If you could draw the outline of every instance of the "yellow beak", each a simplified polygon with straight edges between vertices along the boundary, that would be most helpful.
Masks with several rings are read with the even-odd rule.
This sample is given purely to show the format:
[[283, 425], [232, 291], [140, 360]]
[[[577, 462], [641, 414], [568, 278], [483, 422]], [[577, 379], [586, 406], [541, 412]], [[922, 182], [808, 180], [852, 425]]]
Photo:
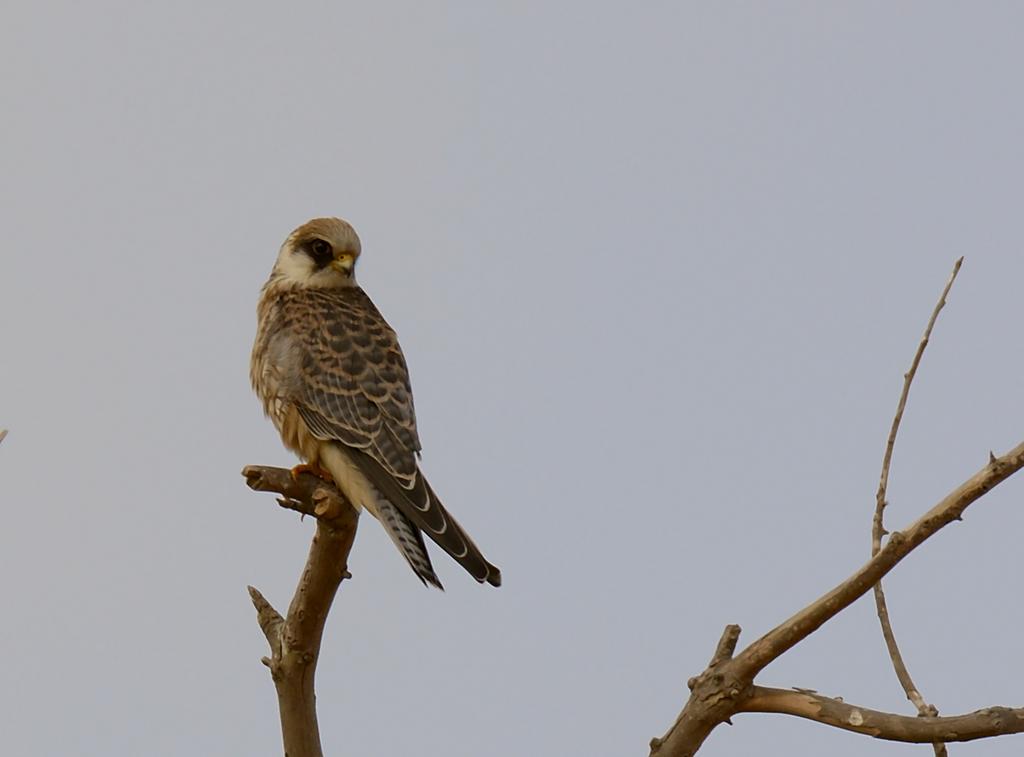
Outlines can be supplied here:
[[346, 275], [351, 274], [354, 262], [354, 256], [348, 253], [345, 253], [333, 260], [330, 264], [332, 268]]

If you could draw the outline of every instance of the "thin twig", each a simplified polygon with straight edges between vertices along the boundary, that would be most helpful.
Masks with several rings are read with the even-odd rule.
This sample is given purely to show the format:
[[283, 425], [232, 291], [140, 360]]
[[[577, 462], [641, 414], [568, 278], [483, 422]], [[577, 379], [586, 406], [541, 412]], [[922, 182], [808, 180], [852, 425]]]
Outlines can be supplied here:
[[[889, 473], [896, 439], [908, 399], [911, 386], [940, 312], [946, 304], [946, 299], [955, 281], [963, 261], [962, 257], [955, 262], [952, 272], [930, 317], [909, 369], [905, 375], [902, 389], [885, 447], [872, 524], [872, 556], [876, 556], [881, 549], [882, 538], [885, 533], [884, 521]], [[899, 649], [892, 627], [882, 583], [878, 582], [873, 588], [876, 610], [884, 640], [897, 677], [908, 698], [914, 705], [920, 716], [938, 716], [938, 710], [926, 701], [914, 682]], [[943, 743], [938, 742], [933, 745], [936, 757], [946, 757], [947, 749]]]
[[895, 415], [893, 419], [884, 454], [878, 490], [876, 496], [876, 507], [872, 537], [872, 555], [877, 554], [881, 547], [881, 538], [886, 533], [882, 524], [882, 512], [886, 505], [886, 495], [890, 468], [897, 434], [902, 420], [909, 394], [910, 388], [928, 343], [938, 316], [946, 303], [946, 299], [959, 272], [964, 258], [962, 257], [955, 262], [953, 270], [931, 315], [908, 372], [904, 376], [904, 382]]
[[7, 436], [8, 432], [6, 429], [0, 429], [0, 443], [2, 443], [6, 436]]

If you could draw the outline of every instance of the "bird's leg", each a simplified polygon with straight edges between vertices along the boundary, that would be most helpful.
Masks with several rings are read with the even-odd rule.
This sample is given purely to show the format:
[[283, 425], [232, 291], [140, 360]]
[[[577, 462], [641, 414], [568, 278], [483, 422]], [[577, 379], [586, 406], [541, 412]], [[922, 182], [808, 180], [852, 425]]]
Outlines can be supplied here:
[[317, 463], [303, 463], [293, 467], [290, 472], [293, 479], [297, 480], [302, 473], [310, 473], [326, 482], [333, 484], [334, 480], [330, 473]]

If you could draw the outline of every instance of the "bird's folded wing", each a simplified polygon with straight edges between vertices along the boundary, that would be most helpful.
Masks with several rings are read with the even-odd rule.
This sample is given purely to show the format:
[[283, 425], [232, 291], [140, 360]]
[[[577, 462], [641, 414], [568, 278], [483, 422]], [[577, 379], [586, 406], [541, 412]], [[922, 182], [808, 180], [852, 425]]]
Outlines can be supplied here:
[[291, 336], [301, 348], [301, 368], [291, 380], [293, 402], [311, 433], [321, 439], [340, 442], [349, 448], [352, 459], [381, 494], [480, 581], [500, 584], [499, 570], [488, 563], [463, 529], [444, 508], [418, 469], [416, 455], [420, 448], [407, 366], [393, 331], [362, 291], [355, 288], [335, 292], [309, 292], [305, 297], [283, 302], [285, 323], [320, 323], [319, 329], [293, 329]]

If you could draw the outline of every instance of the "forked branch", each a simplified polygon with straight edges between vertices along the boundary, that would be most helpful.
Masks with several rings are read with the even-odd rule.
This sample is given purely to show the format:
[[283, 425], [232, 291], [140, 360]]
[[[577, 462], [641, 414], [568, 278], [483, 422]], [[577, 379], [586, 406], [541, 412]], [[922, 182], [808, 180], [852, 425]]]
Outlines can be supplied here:
[[[660, 757], [689, 757], [695, 754], [712, 730], [736, 713], [745, 711], [745, 703], [755, 694], [754, 679], [761, 670], [866, 593], [904, 558], [949, 523], [960, 519], [967, 508], [996, 486], [1024, 467], [1024, 441], [1002, 457], [992, 456], [987, 464], [951, 492], [903, 532], [894, 532], [883, 548], [874, 557], [847, 579], [751, 644], [735, 657], [722, 659], [718, 651], [728, 651], [730, 644], [725, 641], [738, 627], [728, 626], [710, 665], [702, 674], [690, 679], [691, 694], [676, 722], [664, 737], [651, 741], [651, 754]], [[987, 730], [980, 726], [973, 738], [1007, 732], [993, 725]]]
[[262, 658], [270, 670], [277, 692], [285, 753], [286, 757], [322, 757], [315, 705], [314, 678], [325, 622], [338, 587], [343, 579], [349, 577], [347, 562], [357, 528], [358, 514], [335, 487], [308, 473], [293, 477], [288, 469], [248, 465], [242, 473], [253, 490], [275, 492], [283, 496], [278, 501], [281, 506], [316, 518], [317, 523], [306, 564], [285, 618], [276, 611], [256, 588], [247, 587], [257, 613], [257, 619], [271, 649], [271, 656]]
[[954, 718], [939, 718], [915, 688], [896, 647], [880, 587], [877, 591], [880, 618], [897, 674], [922, 716], [911, 718], [854, 707], [809, 691], [787, 691], [756, 686], [753, 679], [768, 665], [870, 590], [907, 555], [950, 522], [961, 519], [966, 508], [1024, 466], [1024, 442], [999, 458], [990, 453], [989, 462], [906, 529], [892, 534], [883, 547], [883, 514], [892, 453], [911, 384], [937, 318], [963, 261], [957, 263], [933, 312], [907, 375], [887, 442], [873, 520], [872, 559], [844, 581], [733, 656], [740, 627], [728, 625], [706, 670], [688, 681], [691, 693], [680, 715], [664, 737], [651, 740], [651, 754], [660, 757], [688, 757], [695, 754], [712, 730], [738, 712], [783, 712], [886, 739], [934, 743], [937, 755], [946, 752], [942, 742], [967, 740], [1024, 731], [1024, 710], [997, 707]]

